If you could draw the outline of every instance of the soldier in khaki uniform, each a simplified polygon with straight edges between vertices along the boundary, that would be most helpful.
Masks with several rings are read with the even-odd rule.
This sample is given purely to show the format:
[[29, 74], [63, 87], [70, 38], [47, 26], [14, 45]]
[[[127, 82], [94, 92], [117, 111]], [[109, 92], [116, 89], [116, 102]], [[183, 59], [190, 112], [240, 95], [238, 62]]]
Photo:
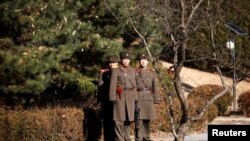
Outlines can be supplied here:
[[149, 57], [147, 53], [141, 53], [138, 55], [140, 67], [137, 70], [137, 77], [136, 77], [138, 96], [138, 100], [136, 104], [136, 108], [135, 135], [135, 140], [138, 141], [151, 141], [150, 138], [150, 124], [152, 120], [156, 119], [156, 112], [154, 103], [155, 104], [161, 103], [160, 102], [159, 88], [156, 74], [153, 69], [149, 69], [147, 66], [149, 62]]
[[117, 68], [118, 66], [118, 56], [114, 55], [109, 55], [107, 58], [108, 68], [104, 69], [101, 70], [100, 75], [98, 91], [98, 102], [102, 103], [101, 104], [101, 113], [103, 121], [104, 140], [107, 141], [114, 141], [115, 134], [114, 130], [113, 111], [113, 103], [109, 101], [109, 89], [110, 85], [111, 69], [113, 68]]
[[132, 121], [134, 121], [135, 102], [137, 99], [137, 94], [136, 81], [135, 76], [136, 78], [136, 73], [135, 69], [129, 66], [131, 57], [130, 53], [129, 53], [125, 51], [120, 53], [121, 64], [118, 68], [112, 69], [112, 72], [110, 86], [110, 91], [109, 96], [111, 102], [112, 100], [114, 104], [113, 119], [115, 123], [115, 140], [118, 141], [131, 141], [130, 134], [130, 125]]

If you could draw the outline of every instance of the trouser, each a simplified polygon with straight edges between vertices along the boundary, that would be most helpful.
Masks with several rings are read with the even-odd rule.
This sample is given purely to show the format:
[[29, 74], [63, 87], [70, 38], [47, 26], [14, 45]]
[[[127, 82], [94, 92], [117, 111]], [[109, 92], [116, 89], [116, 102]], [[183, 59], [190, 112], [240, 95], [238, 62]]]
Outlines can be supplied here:
[[150, 120], [144, 120], [138, 119], [140, 120], [136, 120], [135, 125], [135, 141], [150, 141]]
[[115, 141], [131, 141], [130, 134], [130, 126], [131, 122], [129, 121], [115, 121]]
[[112, 119], [108, 119], [104, 118], [103, 121], [104, 136], [104, 141], [114, 141], [115, 137], [114, 124], [113, 120]]

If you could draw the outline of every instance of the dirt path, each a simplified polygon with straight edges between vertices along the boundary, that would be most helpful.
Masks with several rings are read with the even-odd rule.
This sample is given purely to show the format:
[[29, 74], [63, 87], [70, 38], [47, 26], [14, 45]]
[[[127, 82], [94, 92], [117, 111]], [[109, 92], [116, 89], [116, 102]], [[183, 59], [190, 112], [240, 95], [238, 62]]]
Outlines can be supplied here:
[[[194, 69], [189, 68], [185, 67], [183, 67], [180, 76], [181, 74], [181, 78], [183, 82], [184, 83], [189, 85], [192, 87], [196, 87], [200, 85], [209, 84], [213, 84], [222, 86], [221, 79], [219, 75], [218, 74], [205, 72]], [[250, 89], [250, 82], [244, 81], [240, 81], [236, 86], [236, 94], [238, 95], [247, 90]], [[232, 79], [227, 77], [223, 77], [224, 80], [226, 85], [229, 86], [232, 84]], [[166, 62], [162, 62], [162, 65], [167, 68], [169, 68], [173, 65], [171, 64]]]
[[224, 117], [220, 116], [218, 117], [211, 122], [210, 124], [219, 125], [225, 125], [223, 124], [228, 125], [250, 125], [250, 118], [245, 117], [241, 116], [236, 116]]
[[[224, 117], [220, 116], [216, 118], [210, 123], [208, 124], [213, 125], [250, 125], [250, 118], [248, 118], [240, 116], [234, 116]], [[198, 133], [188, 134], [186, 135], [184, 141], [207, 141], [208, 139], [207, 131], [206, 131], [202, 133]], [[170, 133], [159, 132], [157, 133], [153, 133], [151, 136], [153, 140], [154, 141], [173, 141], [174, 139], [173, 135]]]

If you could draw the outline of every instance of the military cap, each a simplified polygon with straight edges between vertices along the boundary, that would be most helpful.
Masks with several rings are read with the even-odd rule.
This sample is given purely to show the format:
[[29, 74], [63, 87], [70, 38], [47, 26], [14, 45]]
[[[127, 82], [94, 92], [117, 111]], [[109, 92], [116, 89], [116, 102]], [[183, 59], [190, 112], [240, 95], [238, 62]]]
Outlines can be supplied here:
[[117, 63], [118, 61], [118, 56], [116, 55], [111, 55], [107, 56], [107, 62], [110, 63]]
[[120, 59], [125, 59], [123, 58], [131, 59], [131, 54], [130, 53], [126, 51], [122, 51], [120, 54]]
[[139, 61], [141, 59], [145, 59], [149, 60], [149, 56], [148, 53], [140, 53], [138, 56]]

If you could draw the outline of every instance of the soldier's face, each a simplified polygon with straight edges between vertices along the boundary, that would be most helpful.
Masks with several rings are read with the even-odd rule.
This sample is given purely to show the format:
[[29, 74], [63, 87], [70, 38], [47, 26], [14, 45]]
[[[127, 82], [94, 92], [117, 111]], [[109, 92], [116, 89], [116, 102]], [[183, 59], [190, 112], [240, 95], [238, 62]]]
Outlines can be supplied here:
[[140, 66], [144, 68], [145, 67], [147, 66], [148, 62], [148, 60], [146, 59], [140, 59], [139, 63], [140, 61]]
[[125, 58], [121, 60], [121, 64], [125, 67], [129, 66], [130, 62], [130, 59], [126, 58]]

